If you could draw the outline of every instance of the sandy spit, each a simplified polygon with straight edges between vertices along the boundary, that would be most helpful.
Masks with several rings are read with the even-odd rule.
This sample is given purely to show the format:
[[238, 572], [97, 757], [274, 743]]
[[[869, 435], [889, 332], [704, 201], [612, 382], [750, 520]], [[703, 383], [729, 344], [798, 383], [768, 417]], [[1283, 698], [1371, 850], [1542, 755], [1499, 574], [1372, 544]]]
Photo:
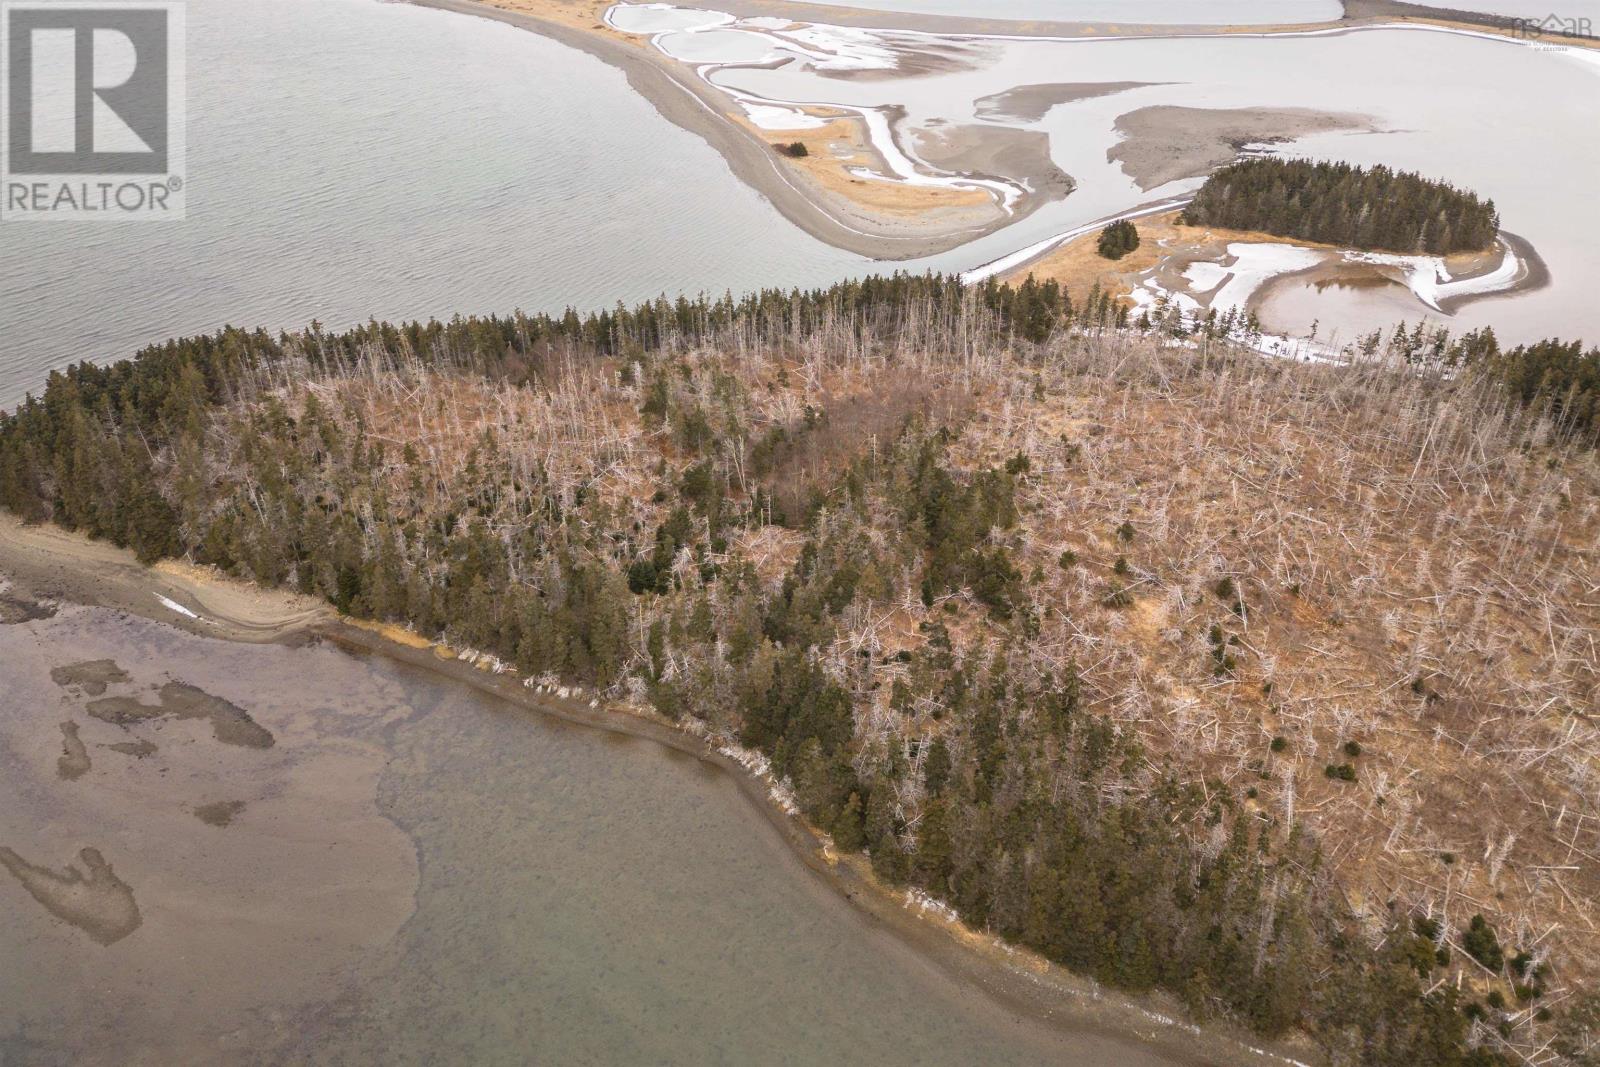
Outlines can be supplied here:
[[996, 211], [992, 219], [976, 226], [963, 217], [955, 226], [935, 215], [909, 227], [904, 216], [879, 220], [857, 209], [847, 217], [802, 189], [785, 169], [769, 141], [757, 131], [731, 119], [738, 106], [652, 49], [633, 46], [607, 33], [586, 30], [524, 11], [508, 9], [473, 0], [410, 0], [421, 6], [490, 19], [527, 29], [587, 53], [623, 71], [633, 89], [650, 102], [666, 120], [702, 138], [723, 156], [735, 176], [761, 193], [784, 217], [824, 243], [873, 259], [896, 260], [919, 258], [947, 251], [1012, 224], [1045, 200], [1029, 196], [1011, 216]]
[[[861, 857], [840, 857], [828, 838], [800, 817], [788, 813], [774, 800], [772, 783], [749, 771], [736, 756], [652, 713], [602, 704], [581, 690], [562, 696], [531, 691], [514, 672], [497, 674], [474, 666], [448, 649], [391, 627], [345, 621], [327, 607], [309, 613], [304, 596], [261, 590], [198, 568], [141, 567], [130, 553], [52, 528], [28, 525], [0, 513], [0, 575], [27, 595], [115, 608], [207, 636], [246, 641], [325, 639], [356, 654], [376, 654], [450, 679], [532, 711], [617, 734], [646, 739], [693, 756], [730, 774], [748, 799], [815, 877], [847, 898], [863, 921], [887, 929], [952, 980], [991, 998], [1004, 1021], [1019, 1016], [1064, 1033], [1136, 1040], [1179, 1065], [1314, 1063], [1316, 1056], [1304, 1047], [1277, 1045], [1268, 1050], [1249, 1036], [1212, 1026], [1203, 1031], [1182, 1020], [1182, 1009], [1166, 997], [1125, 997], [943, 915], [942, 909], [877, 881]], [[197, 606], [198, 620], [165, 609], [151, 592], [158, 588]]]
[[[1508, 288], [1492, 292], [1446, 298], [1440, 302], [1440, 309], [1447, 314], [1453, 314], [1461, 308], [1480, 301], [1497, 299], [1521, 294], [1544, 288], [1550, 284], [1551, 273], [1547, 265], [1533, 245], [1521, 236], [1502, 230], [1499, 237], [1517, 256], [1523, 267], [1523, 274]], [[1453, 280], [1464, 281], [1489, 273], [1495, 266], [1494, 259], [1487, 259], [1479, 270], [1458, 273]]]

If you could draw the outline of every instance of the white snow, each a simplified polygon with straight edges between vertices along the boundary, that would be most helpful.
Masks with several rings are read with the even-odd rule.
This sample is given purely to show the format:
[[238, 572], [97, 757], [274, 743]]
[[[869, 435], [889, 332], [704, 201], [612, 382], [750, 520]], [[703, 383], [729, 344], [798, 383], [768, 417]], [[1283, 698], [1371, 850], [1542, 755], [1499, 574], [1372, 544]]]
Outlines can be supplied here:
[[157, 592], [154, 597], [164, 606], [175, 613], [180, 614], [189, 618], [199, 620], [201, 617], [194, 612]]
[[1189, 265], [1183, 276], [1192, 283], [1191, 288], [1193, 292], [1204, 293], [1213, 291], [1230, 277], [1228, 269], [1219, 264], [1208, 261], [1198, 261]]
[[741, 99], [739, 103], [751, 121], [761, 129], [779, 131], [818, 128], [826, 124], [826, 120], [807, 114], [799, 109], [767, 104], [760, 104]]
[[722, 12], [680, 7], [664, 3], [644, 4], [617, 4], [606, 10], [604, 17], [607, 24], [623, 32], [640, 35], [654, 35], [678, 31], [693, 31], [730, 24], [735, 21], [733, 16]]
[[1526, 268], [1510, 246], [1502, 242], [1503, 255], [1500, 264], [1492, 271], [1475, 278], [1452, 281], [1448, 280], [1437, 288], [1438, 298], [1447, 299], [1469, 295], [1477, 295], [1500, 291], [1513, 285], [1523, 277]]
[[1279, 275], [1313, 267], [1323, 260], [1326, 253], [1296, 246], [1271, 243], [1233, 242], [1228, 245], [1228, 253], [1235, 261], [1226, 268], [1228, 275], [1227, 280], [1211, 299], [1210, 307], [1220, 316], [1235, 308], [1241, 315], [1249, 298], [1264, 284]]
[[808, 24], [769, 33], [790, 49], [808, 58], [817, 70], [894, 70], [898, 63], [895, 52], [879, 43], [880, 37], [872, 31], [820, 24]]
[[[894, 135], [886, 110], [849, 107], [864, 119], [872, 144], [880, 153], [894, 178], [907, 185], [956, 188], [985, 188], [997, 195], [1008, 211], [1024, 190], [1018, 183], [931, 173], [920, 170], [910, 157], [900, 147]], [[850, 168], [852, 173], [866, 177], [883, 177], [865, 168]], [[842, 108], [846, 105], [828, 105]]]
[[1523, 264], [1508, 244], [1501, 242], [1502, 258], [1496, 269], [1478, 277], [1460, 280], [1453, 279], [1443, 259], [1437, 256], [1412, 255], [1351, 251], [1342, 254], [1345, 262], [1390, 266], [1400, 271], [1405, 283], [1417, 299], [1435, 311], [1440, 311], [1440, 301], [1465, 296], [1486, 294], [1509, 288], [1523, 276]]

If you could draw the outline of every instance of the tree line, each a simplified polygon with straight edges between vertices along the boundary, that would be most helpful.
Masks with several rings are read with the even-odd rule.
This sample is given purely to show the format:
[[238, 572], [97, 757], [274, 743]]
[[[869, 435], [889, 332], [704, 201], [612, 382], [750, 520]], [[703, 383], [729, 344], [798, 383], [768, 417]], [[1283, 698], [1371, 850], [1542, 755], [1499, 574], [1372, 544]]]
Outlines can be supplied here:
[[1379, 165], [1369, 169], [1345, 163], [1273, 157], [1247, 158], [1212, 173], [1180, 216], [1180, 224], [1260, 231], [1279, 236], [1357, 249], [1438, 255], [1489, 249], [1499, 232], [1499, 217], [1493, 202], [1446, 183]]

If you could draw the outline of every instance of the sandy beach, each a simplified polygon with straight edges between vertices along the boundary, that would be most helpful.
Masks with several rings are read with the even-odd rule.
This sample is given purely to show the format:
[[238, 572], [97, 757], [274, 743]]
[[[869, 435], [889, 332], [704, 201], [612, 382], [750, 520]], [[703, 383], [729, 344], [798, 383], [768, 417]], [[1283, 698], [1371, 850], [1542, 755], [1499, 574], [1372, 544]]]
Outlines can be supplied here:
[[243, 583], [225, 581], [204, 569], [166, 560], [150, 569], [139, 564], [129, 552], [54, 527], [23, 524], [13, 516], [0, 511], [0, 574], [39, 597], [113, 609], [161, 621], [198, 635], [247, 642], [284, 641], [334, 617], [332, 609], [323, 602], [285, 592], [265, 591]]

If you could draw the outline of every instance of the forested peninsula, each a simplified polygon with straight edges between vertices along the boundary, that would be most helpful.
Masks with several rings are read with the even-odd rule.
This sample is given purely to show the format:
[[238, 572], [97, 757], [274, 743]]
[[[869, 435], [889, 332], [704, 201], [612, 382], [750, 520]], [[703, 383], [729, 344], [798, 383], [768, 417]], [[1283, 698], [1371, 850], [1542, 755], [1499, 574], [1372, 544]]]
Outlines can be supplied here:
[[1272, 156], [1246, 159], [1213, 172], [1181, 215], [1182, 224], [1263, 232], [1287, 238], [1331, 244], [1353, 249], [1440, 255], [1487, 250], [1499, 232], [1499, 218], [1493, 203], [1445, 183], [1380, 165], [1369, 169], [1340, 162], [1317, 162]]
[[[1491, 334], [1402, 329], [1347, 367], [1263, 359], [1211, 324], [1143, 333], [1101, 292], [1076, 302], [1053, 284], [966, 288], [950, 277], [896, 275], [811, 291], [654, 303], [592, 315], [483, 317], [272, 335], [233, 329], [149, 347], [129, 362], [74, 365], [0, 423], [0, 506], [134, 548], [143, 560], [179, 556], [492, 654], [531, 678], [590, 684], [618, 702], [760, 751], [808, 818], [846, 852], [865, 851], [878, 878], [948, 903], [967, 921], [1114, 987], [1174, 994], [1193, 1015], [1313, 1043], [1331, 1063], [1513, 1064], [1538, 1047], [1577, 1057], [1594, 1040], [1600, 1003], [1577, 992], [1600, 964], [1600, 941], [1562, 902], [1595, 889], [1593, 872], [1561, 872], [1566, 840], [1538, 811], [1591, 812], [1597, 665], [1591, 641], [1600, 521], [1600, 351], [1555, 341], [1503, 351]], [[1481, 212], [1454, 215], [1442, 248], [1493, 237]]]

